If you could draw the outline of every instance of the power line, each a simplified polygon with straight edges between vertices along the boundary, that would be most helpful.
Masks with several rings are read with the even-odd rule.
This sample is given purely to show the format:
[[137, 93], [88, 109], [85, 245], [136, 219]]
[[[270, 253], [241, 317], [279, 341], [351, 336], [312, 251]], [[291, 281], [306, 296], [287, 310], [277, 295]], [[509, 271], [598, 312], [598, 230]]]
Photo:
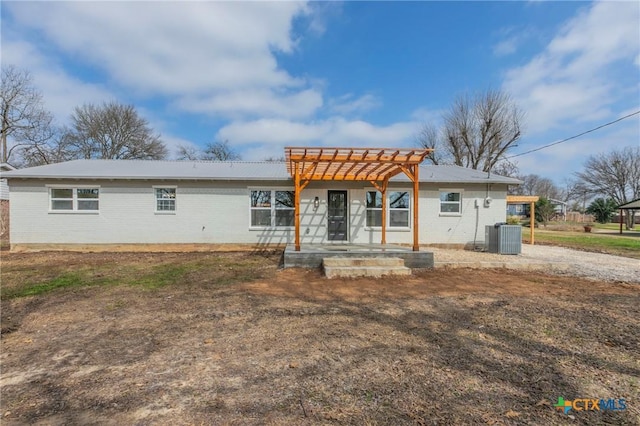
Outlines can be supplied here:
[[510, 159], [528, 154], [562, 143], [566, 142], [584, 135], [595, 131], [636, 115], [640, 114], [640, 110], [639, 110], [627, 115], [619, 118], [613, 121], [604, 124], [594, 128], [573, 136], [551, 143], [537, 148], [507, 157], [505, 159]]

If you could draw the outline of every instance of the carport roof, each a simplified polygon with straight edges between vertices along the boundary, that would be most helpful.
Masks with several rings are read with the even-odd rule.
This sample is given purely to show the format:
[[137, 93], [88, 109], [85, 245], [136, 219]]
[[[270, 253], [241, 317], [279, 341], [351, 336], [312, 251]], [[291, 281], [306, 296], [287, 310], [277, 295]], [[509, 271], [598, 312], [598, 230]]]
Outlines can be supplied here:
[[640, 198], [637, 199], [621, 205], [616, 208], [618, 209], [640, 209]]

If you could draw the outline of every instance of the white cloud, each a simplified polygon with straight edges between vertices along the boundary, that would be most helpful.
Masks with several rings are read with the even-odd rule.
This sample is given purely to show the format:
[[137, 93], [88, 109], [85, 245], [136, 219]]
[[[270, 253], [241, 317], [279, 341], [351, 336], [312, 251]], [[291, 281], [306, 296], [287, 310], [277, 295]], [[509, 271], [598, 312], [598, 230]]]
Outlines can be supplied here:
[[309, 4], [310, 15], [309, 17], [308, 28], [313, 34], [320, 35], [324, 34], [327, 28], [327, 21], [341, 14], [343, 9], [343, 6], [341, 2], [328, 1], [326, 2], [313, 2]]
[[419, 108], [412, 112], [411, 117], [414, 121], [427, 124], [431, 124], [437, 126], [441, 124], [442, 120], [442, 116], [445, 111], [444, 109], [435, 109]]
[[116, 98], [115, 94], [111, 92], [102, 85], [84, 82], [67, 74], [58, 62], [39, 50], [31, 43], [24, 41], [16, 41], [4, 37], [2, 44], [2, 59], [3, 65], [14, 65], [21, 69], [28, 70], [32, 77], [34, 86], [41, 91], [43, 98], [43, 106], [53, 114], [58, 123], [65, 123], [75, 107], [86, 103], [99, 103]]
[[584, 121], [600, 119], [610, 115], [616, 101], [623, 91], [625, 83], [617, 81], [616, 68], [621, 65], [630, 66], [636, 60], [640, 47], [638, 28], [640, 24], [640, 9], [636, 2], [596, 2], [588, 9], [582, 11], [565, 25], [542, 52], [525, 65], [507, 71], [504, 88], [516, 98], [527, 113], [528, 133], [540, 132], [571, 120]]
[[493, 51], [494, 55], [499, 56], [504, 56], [509, 55], [516, 52], [518, 44], [518, 39], [515, 37], [511, 37], [501, 41], [495, 45], [494, 44]]
[[258, 143], [267, 145], [272, 144], [305, 144], [318, 141], [323, 132], [321, 124], [311, 124], [295, 122], [281, 119], [261, 119], [248, 122], [239, 121], [233, 122], [221, 128], [217, 134], [217, 138], [223, 140], [228, 140], [235, 145], [247, 145]]
[[281, 93], [268, 89], [246, 89], [219, 93], [206, 97], [184, 97], [177, 102], [178, 107], [185, 111], [219, 115], [233, 118], [255, 115], [269, 117], [283, 117], [298, 118], [310, 116], [323, 104], [322, 94], [314, 89], [310, 89], [286, 93]]
[[228, 140], [235, 146], [249, 146], [259, 144], [263, 147], [259, 150], [248, 150], [245, 159], [252, 160], [264, 159], [263, 152], [269, 152], [277, 157], [285, 146], [290, 145], [339, 146], [362, 147], [386, 147], [411, 146], [419, 125], [417, 122], [400, 122], [385, 126], [377, 126], [367, 122], [359, 120], [350, 121], [339, 117], [333, 117], [326, 120], [306, 123], [279, 119], [262, 119], [248, 122], [240, 121], [233, 122], [218, 130], [217, 139]]
[[[513, 158], [518, 163], [521, 173], [525, 174], [532, 173], [551, 178], [557, 183], [561, 183], [564, 178], [573, 178], [572, 173], [582, 170], [588, 156], [609, 152], [613, 148], [619, 149], [626, 146], [640, 146], [640, 116], [635, 115], [612, 126], [606, 127], [589, 134], [549, 147], [534, 153]], [[558, 141], [572, 135], [568, 134], [560, 135], [556, 133], [553, 139], [547, 138], [540, 138], [523, 143], [514, 154]], [[620, 112], [620, 117], [633, 113], [638, 110], [634, 108]]]
[[371, 94], [367, 94], [356, 98], [353, 94], [349, 93], [342, 96], [336, 99], [329, 100], [329, 108], [331, 112], [342, 115], [346, 115], [362, 113], [382, 106], [382, 101], [377, 97]]
[[516, 53], [517, 51], [524, 43], [538, 35], [538, 31], [534, 28], [528, 26], [523, 28], [513, 27], [502, 28], [498, 32], [498, 36], [502, 39], [492, 47], [493, 54], [496, 56], [507, 56]]
[[[282, 105], [292, 101], [303, 110], [310, 111], [317, 107], [318, 97], [305, 79], [293, 76], [279, 67], [274, 52], [291, 53], [296, 49], [295, 36], [291, 33], [294, 17], [311, 14], [310, 9], [305, 3], [293, 2], [40, 2], [8, 2], [5, 7], [14, 26], [50, 43], [67, 57], [81, 60], [80, 65], [100, 70], [118, 87], [131, 93], [148, 96], [167, 96], [186, 107], [195, 98], [196, 105], [190, 110], [205, 110], [209, 113], [226, 115], [239, 113], [261, 114], [266, 106], [276, 105], [276, 111], [284, 116], [300, 116]], [[257, 101], [239, 102], [248, 91], [259, 93]], [[228, 111], [224, 105], [225, 100], [231, 105]]]
[[162, 133], [161, 138], [162, 142], [166, 145], [168, 152], [168, 158], [173, 159], [177, 158], [178, 149], [181, 147], [192, 148], [197, 151], [202, 148], [192, 142], [185, 139], [168, 134]]

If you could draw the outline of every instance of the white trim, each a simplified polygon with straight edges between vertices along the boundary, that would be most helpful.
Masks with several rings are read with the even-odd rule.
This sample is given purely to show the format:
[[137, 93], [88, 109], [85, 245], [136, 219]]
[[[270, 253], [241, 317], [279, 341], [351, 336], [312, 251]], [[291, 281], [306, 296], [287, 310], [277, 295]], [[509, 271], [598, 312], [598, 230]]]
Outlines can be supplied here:
[[[46, 184], [45, 186], [48, 190], [48, 214], [83, 214], [96, 215], [100, 213], [100, 197], [101, 189], [100, 185], [75, 185], [53, 184]], [[78, 209], [78, 202], [77, 189], [98, 189], [98, 198], [81, 199], [84, 200], [94, 200], [98, 202], [98, 209], [94, 210], [82, 210]], [[68, 189], [72, 190], [72, 198], [52, 198], [52, 192], [55, 189]], [[67, 210], [65, 209], [52, 209], [52, 203], [54, 200], [67, 201], [72, 201], [72, 209]]]
[[[178, 206], [177, 202], [178, 196], [178, 190], [177, 192], [178, 186], [176, 185], [152, 185], [152, 193], [154, 200], [154, 215], [176, 215]], [[174, 208], [173, 210], [157, 210], [158, 204], [158, 200], [156, 192], [156, 189], [175, 189]]]
[[[258, 187], [248, 187], [248, 192], [247, 193], [250, 203], [249, 202], [248, 229], [251, 231], [276, 230], [280, 231], [285, 230], [295, 230], [295, 225], [289, 226], [279, 226], [275, 225], [276, 217], [275, 211], [276, 211], [275, 193], [285, 191], [294, 193], [295, 198], [295, 188], [284, 186], [260, 186]], [[271, 192], [270, 201], [270, 207], [251, 207], [251, 191], [267, 191]], [[254, 210], [269, 210], [271, 218], [271, 226], [252, 226], [252, 216], [251, 212]], [[290, 210], [295, 211], [295, 207], [290, 209], [280, 209], [283, 210]]]
[[[413, 200], [413, 189], [401, 189], [393, 187], [395, 188], [388, 188], [386, 192], [387, 197], [386, 208], [386, 232], [408, 232], [412, 230]], [[391, 226], [390, 222], [391, 218], [391, 210], [389, 199], [390, 194], [394, 192], [405, 192], [409, 194], [409, 206], [405, 209], [396, 209], [400, 211], [408, 211], [408, 226]], [[381, 231], [383, 226], [366, 226], [366, 215], [368, 210], [376, 210], [381, 211], [381, 208], [367, 208], [366, 203], [366, 192], [381, 192], [374, 188], [366, 187], [365, 190], [365, 230], [370, 231]]]
[[95, 188], [100, 189], [101, 185], [98, 184], [94, 185], [80, 184], [82, 185], [68, 184], [45, 184], [46, 189], [47, 188], [62, 189], [70, 189], [74, 188], [79, 189], [91, 189]]
[[[438, 197], [437, 195], [438, 203], [438, 208], [439, 216], [444, 217], [460, 217], [463, 215], [462, 210], [462, 206], [464, 195], [464, 188], [442, 188], [438, 190]], [[457, 203], [459, 206], [459, 212], [442, 212], [441, 209], [443, 200], [440, 200], [440, 194], [443, 192], [456, 193], [460, 193], [460, 199]], [[456, 202], [444, 202], [452, 204]]]

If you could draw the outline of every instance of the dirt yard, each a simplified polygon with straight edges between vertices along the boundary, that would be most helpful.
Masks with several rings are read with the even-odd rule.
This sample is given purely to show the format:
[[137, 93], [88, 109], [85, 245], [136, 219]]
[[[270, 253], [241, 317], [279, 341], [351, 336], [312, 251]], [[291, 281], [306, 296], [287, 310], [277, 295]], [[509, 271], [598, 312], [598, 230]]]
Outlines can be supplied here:
[[[606, 283], [577, 278], [504, 270], [440, 269], [420, 272], [407, 279], [326, 280], [318, 270], [277, 270], [278, 255], [190, 253], [155, 254], [63, 253], [2, 254], [1, 420], [4, 424], [421, 424], [640, 424], [640, 287], [634, 284]], [[627, 410], [559, 413], [552, 405], [559, 398], [625, 398]]]

